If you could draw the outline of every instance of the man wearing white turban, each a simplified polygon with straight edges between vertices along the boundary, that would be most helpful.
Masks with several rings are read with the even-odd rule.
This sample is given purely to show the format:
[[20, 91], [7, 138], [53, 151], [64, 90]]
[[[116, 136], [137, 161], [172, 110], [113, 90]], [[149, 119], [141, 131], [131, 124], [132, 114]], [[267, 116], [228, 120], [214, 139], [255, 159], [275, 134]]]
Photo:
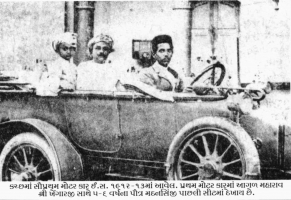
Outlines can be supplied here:
[[115, 86], [117, 82], [118, 78], [118, 69], [112, 65], [112, 63], [108, 56], [113, 52], [113, 46], [114, 42], [110, 36], [102, 34], [94, 37], [88, 42], [89, 53], [92, 58], [92, 60], [80, 63], [77, 69], [77, 90], [94, 90], [111, 91], [115, 90]]

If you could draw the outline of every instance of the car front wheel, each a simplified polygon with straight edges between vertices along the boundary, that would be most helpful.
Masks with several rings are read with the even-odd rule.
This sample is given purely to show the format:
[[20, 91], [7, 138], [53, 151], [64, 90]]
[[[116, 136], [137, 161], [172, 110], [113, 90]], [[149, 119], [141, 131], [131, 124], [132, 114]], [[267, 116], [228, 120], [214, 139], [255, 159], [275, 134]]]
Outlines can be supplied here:
[[1, 153], [0, 158], [0, 177], [2, 181], [60, 181], [60, 172], [59, 165], [57, 157], [52, 148], [45, 139], [38, 135], [34, 133], [21, 133], [21, 134], [14, 136], [4, 147]]
[[195, 122], [195, 126], [187, 129], [177, 137], [170, 150], [169, 158], [170, 166], [168, 175], [168, 179], [173, 180], [231, 180], [254, 179], [259, 178], [259, 171], [260, 167], [258, 154], [253, 142], [246, 132], [240, 127], [239, 127], [220, 119], [212, 118], [213, 121], [203, 120], [198, 120], [198, 123]]

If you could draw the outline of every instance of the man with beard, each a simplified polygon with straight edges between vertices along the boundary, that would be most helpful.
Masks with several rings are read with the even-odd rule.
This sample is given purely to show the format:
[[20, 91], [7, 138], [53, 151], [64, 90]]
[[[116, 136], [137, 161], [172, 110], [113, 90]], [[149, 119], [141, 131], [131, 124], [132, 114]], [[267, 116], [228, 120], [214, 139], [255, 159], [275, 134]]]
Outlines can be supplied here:
[[107, 35], [101, 34], [94, 37], [89, 41], [88, 45], [89, 53], [92, 58], [92, 60], [80, 63], [77, 70], [77, 90], [103, 90], [110, 91], [115, 90], [115, 86], [118, 79], [117, 77], [118, 75], [117, 69], [114, 68], [110, 59], [108, 59], [109, 54], [113, 52], [113, 41], [111, 37]]
[[174, 50], [172, 39], [169, 35], [159, 35], [154, 37], [152, 41], [152, 52], [154, 57], [156, 61], [151, 67], [142, 69], [139, 75], [140, 81], [148, 85], [153, 86], [157, 89], [165, 91], [175, 91], [179, 92], [183, 90], [183, 83], [177, 72], [171, 68], [169, 66], [173, 53], [173, 48]]

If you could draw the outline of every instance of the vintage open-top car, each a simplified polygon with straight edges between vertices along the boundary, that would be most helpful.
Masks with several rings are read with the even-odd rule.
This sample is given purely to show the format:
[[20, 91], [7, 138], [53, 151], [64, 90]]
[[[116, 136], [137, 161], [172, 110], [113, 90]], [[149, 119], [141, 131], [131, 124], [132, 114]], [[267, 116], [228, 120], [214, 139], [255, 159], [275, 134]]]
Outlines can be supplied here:
[[[264, 94], [259, 97], [260, 90], [249, 90], [241, 88], [206, 87], [195, 93], [176, 93], [156, 91], [138, 84], [130, 83], [123, 84], [127, 91], [86, 91], [62, 92], [56, 97], [37, 96], [33, 90], [27, 90], [26, 85], [18, 82], [6, 80], [0, 82], [0, 113], [1, 117], [0, 130], [0, 179], [4, 181], [91, 180], [114, 178], [148, 180], [191, 180], [214, 179], [257, 179], [264, 178], [264, 169], [286, 170], [282, 163], [291, 163], [291, 156], [284, 156], [285, 135], [285, 126], [276, 126], [264, 122], [258, 118], [246, 113], [238, 102], [229, 102], [232, 91], [241, 91], [245, 94], [252, 92], [257, 93], [257, 97], [248, 98], [244, 99], [252, 104], [253, 100], [262, 101]], [[209, 67], [193, 81], [194, 85], [201, 80], [210, 80], [213, 85], [219, 86], [225, 74], [223, 65], [219, 64]], [[215, 81], [212, 70], [218, 70], [220, 75]]]

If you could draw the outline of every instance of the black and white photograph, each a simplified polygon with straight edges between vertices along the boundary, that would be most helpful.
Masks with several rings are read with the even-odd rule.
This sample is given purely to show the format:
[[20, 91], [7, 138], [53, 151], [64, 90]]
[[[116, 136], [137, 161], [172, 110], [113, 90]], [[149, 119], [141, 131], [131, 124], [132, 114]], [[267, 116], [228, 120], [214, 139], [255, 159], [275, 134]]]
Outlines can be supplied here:
[[129, 182], [145, 182], [153, 184], [157, 181], [198, 182], [212, 180], [214, 184], [223, 180], [234, 181], [275, 181], [291, 179], [291, 171], [290, 60], [290, 44], [291, 0], [186, 0], [178, 1], [0, 1], [0, 8], [0, 113], [0, 181], [6, 182], [81, 181]]

